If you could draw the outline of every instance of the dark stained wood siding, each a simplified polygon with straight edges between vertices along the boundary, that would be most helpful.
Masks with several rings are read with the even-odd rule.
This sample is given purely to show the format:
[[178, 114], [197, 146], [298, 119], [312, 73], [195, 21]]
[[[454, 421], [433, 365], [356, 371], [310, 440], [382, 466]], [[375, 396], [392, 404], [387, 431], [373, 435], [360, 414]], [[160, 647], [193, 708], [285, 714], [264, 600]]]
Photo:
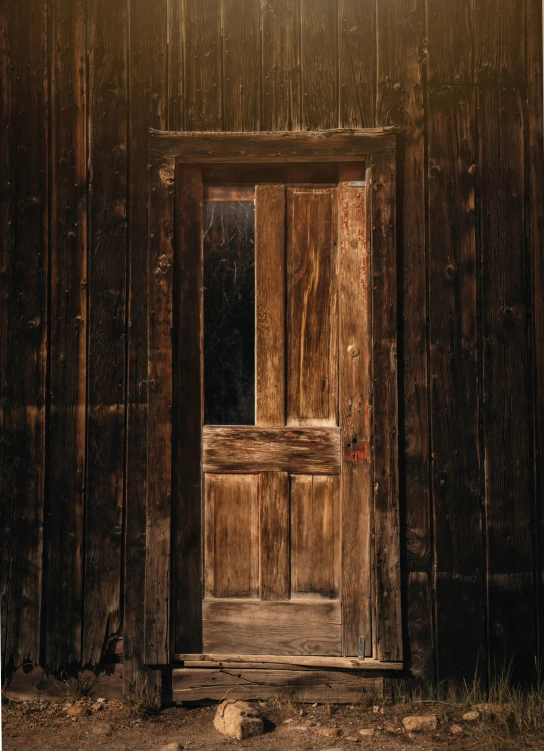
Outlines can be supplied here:
[[[27, 659], [55, 668], [73, 662], [98, 662], [111, 641], [124, 636], [128, 690], [142, 677], [145, 568], [149, 399], [147, 249], [147, 128], [202, 130], [289, 130], [392, 125], [398, 128], [397, 191], [397, 331], [399, 477], [398, 494], [403, 592], [404, 655], [413, 673], [428, 678], [471, 678], [477, 668], [514, 658], [516, 677], [531, 678], [543, 620], [543, 553], [544, 319], [542, 89], [542, 12], [539, 0], [377, 0], [170, 0], [109, 3], [104, 0], [1, 3], [0, 190], [0, 355], [1, 391], [2, 636], [4, 661], [15, 666]], [[173, 645], [177, 651], [198, 651], [200, 562], [186, 553], [200, 537], [200, 519], [173, 504]], [[183, 190], [194, 211], [202, 196], [197, 169], [186, 172]], [[174, 264], [175, 284], [188, 282], [176, 304], [192, 305], [190, 278]], [[174, 389], [199, 389], [200, 374], [193, 369]], [[200, 247], [174, 227], [177, 243], [188, 240], [193, 266]], [[175, 348], [174, 355], [194, 364], [195, 352]], [[174, 468], [187, 455], [174, 441]]]

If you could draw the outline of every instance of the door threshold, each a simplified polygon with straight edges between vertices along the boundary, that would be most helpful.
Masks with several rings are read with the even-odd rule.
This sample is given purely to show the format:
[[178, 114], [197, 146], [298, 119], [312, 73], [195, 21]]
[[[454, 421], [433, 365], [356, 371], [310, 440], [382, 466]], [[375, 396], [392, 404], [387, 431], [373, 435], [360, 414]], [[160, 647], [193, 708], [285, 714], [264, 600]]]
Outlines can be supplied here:
[[383, 662], [372, 658], [362, 659], [355, 657], [335, 657], [303, 655], [264, 655], [260, 654], [252, 655], [221, 654], [217, 653], [198, 654], [179, 653], [174, 655], [174, 662], [183, 662], [185, 667], [212, 668], [217, 668], [224, 664], [231, 664], [245, 665], [249, 663], [253, 665], [271, 665], [291, 667], [308, 667], [362, 670], [399, 671], [403, 670], [403, 662]]

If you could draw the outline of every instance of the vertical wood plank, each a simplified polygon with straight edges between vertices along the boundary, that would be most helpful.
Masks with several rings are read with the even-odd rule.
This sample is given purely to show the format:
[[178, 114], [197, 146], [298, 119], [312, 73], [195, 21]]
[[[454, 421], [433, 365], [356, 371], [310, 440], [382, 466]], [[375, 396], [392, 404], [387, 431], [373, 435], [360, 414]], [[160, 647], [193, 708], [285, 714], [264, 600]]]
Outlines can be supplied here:
[[478, 376], [477, 293], [477, 267], [475, 221], [475, 167], [477, 158], [475, 136], [475, 100], [473, 88], [442, 87], [428, 91], [429, 140], [430, 292], [430, 345], [434, 526], [436, 573], [436, 604], [438, 679], [473, 680], [477, 666], [485, 664], [484, 603], [484, 567], [480, 518], [481, 488]]
[[301, 126], [300, 38], [300, 0], [261, 0], [263, 98], [261, 124], [262, 129], [267, 131], [280, 130], [299, 130]]
[[372, 327], [374, 402], [374, 493], [376, 624], [375, 631], [376, 658], [383, 661], [402, 660], [402, 629], [401, 604], [399, 490], [398, 457], [398, 389], [397, 366], [397, 276], [396, 177], [395, 151], [372, 156], [372, 282], [373, 286], [372, 305]]
[[257, 185], [255, 193], [256, 318], [256, 425], [266, 427], [285, 426], [285, 312], [286, 290], [285, 206], [285, 185]]
[[434, 681], [434, 628], [432, 610], [432, 566], [429, 434], [429, 399], [428, 376], [426, 210], [426, 189], [424, 92], [426, 55], [425, 0], [398, 0], [377, 5], [378, 84], [377, 123], [382, 126], [393, 125], [403, 134], [403, 147], [398, 156], [403, 165], [403, 185], [399, 185], [399, 204], [402, 208], [402, 226], [403, 252], [399, 285], [402, 291], [402, 316], [399, 320], [399, 359], [403, 368], [403, 407], [399, 415], [401, 433], [400, 438], [406, 526], [401, 545], [406, 592], [406, 613], [405, 658], [415, 676]]
[[222, 93], [221, 84], [222, 68], [221, 59], [222, 51], [221, 28], [221, 0], [183, 0], [183, 6], [184, 74], [183, 89], [185, 130], [220, 130], [222, 126]]
[[338, 127], [338, 92], [337, 61], [338, 49], [337, 44], [338, 28], [337, 3], [329, 0], [301, 0], [301, 79], [302, 101], [302, 128], [309, 130], [325, 129]]
[[337, 214], [336, 191], [329, 189], [320, 190], [287, 188], [287, 257], [288, 279], [287, 322], [287, 414], [288, 424], [338, 424], [338, 337], [337, 326], [336, 261]]
[[[319, 596], [333, 599], [338, 597], [341, 588], [342, 548], [342, 540], [340, 486], [340, 476], [320, 476], [292, 475], [291, 481], [291, 589], [293, 597]], [[346, 618], [344, 606], [341, 611]]]
[[484, 420], [489, 647], [498, 668], [512, 664], [514, 680], [533, 680], [536, 676], [535, 592], [533, 582], [533, 529], [530, 430], [530, 383], [526, 292], [528, 288], [525, 248], [524, 108], [520, 88], [510, 86], [478, 89], [480, 163], [481, 167], [480, 189], [482, 212], [480, 232], [482, 275], [482, 317]]
[[[338, 202], [339, 365], [340, 423], [343, 439], [342, 486], [342, 591], [343, 655], [348, 656], [358, 655], [360, 637], [365, 637], [369, 657], [372, 649], [371, 539], [372, 521], [372, 394], [371, 371], [372, 354], [371, 319], [371, 262], [368, 239], [366, 187], [352, 187], [343, 175], [341, 166]], [[348, 346], [356, 346], [361, 353], [354, 357], [349, 354]]]
[[128, 280], [127, 441], [125, 520], [123, 648], [124, 677], [124, 693], [128, 695], [157, 702], [161, 698], [159, 674], [145, 667], [144, 647], [145, 641], [145, 595], [146, 553], [146, 524], [148, 445], [148, 208], [149, 182], [147, 144], [149, 126], [159, 129], [166, 127], [166, 82], [167, 78], [166, 43], [167, 31], [166, 0], [160, 0], [151, 6], [144, 0], [132, 0], [130, 7], [130, 161], [129, 211], [128, 218], [129, 246]]
[[258, 0], [222, 0], [223, 53], [223, 130], [244, 131], [258, 131], [260, 127], [261, 91], [261, 61], [260, 4]]
[[259, 474], [260, 530], [260, 595], [262, 600], [288, 600], [290, 592], [289, 537], [289, 477], [287, 473], [281, 472], [268, 472]]
[[82, 0], [67, 5], [55, 0], [50, 3], [51, 52], [51, 193], [51, 295], [49, 469], [48, 477], [50, 504], [47, 527], [47, 547], [48, 575], [46, 585], [46, 637], [45, 668], [53, 670], [81, 661], [83, 578], [83, 530], [85, 485], [87, 272], [87, 178], [86, 3]]
[[[375, 29], [376, 3], [369, 0], [338, 0], [339, 41], [338, 45], [339, 107], [339, 117], [338, 128], [354, 128], [375, 127], [376, 98], [375, 89], [376, 55], [377, 49]], [[390, 6], [379, 4], [378, 8]], [[397, 27], [397, 34], [401, 31]]]
[[537, 559], [536, 564], [536, 585], [538, 612], [537, 631], [539, 638], [537, 658], [541, 665], [544, 643], [543, 625], [544, 621], [544, 505], [542, 498], [544, 487], [544, 256], [542, 252], [544, 241], [544, 206], [541, 199], [544, 194], [543, 93], [543, 37], [542, 4], [536, 0], [529, 0], [527, 4], [527, 35], [528, 65], [527, 71], [528, 101], [528, 139], [529, 221], [529, 253], [531, 261], [532, 297], [531, 301], [532, 319], [533, 404], [534, 472], [535, 526]]
[[120, 604], [125, 417], [125, 300], [127, 228], [127, 11], [125, 3], [113, 5], [106, 0], [89, 0], [88, 7], [90, 153], [89, 158], [90, 200], [90, 217], [88, 263], [88, 378], [85, 543], [84, 618], [82, 659], [84, 663], [98, 663], [110, 638], [118, 636], [121, 626]]
[[474, 62], [474, 0], [457, 0], [451, 3], [445, 3], [440, 0], [426, 0], [427, 12], [427, 36], [428, 40], [427, 67], [428, 83], [433, 84], [468, 85], [474, 82], [473, 70]]
[[174, 194], [175, 160], [151, 162], [149, 187], [148, 344], [148, 424], [145, 592], [144, 632], [145, 636], [144, 651], [145, 663], [157, 665], [170, 662], [170, 543], [172, 488], [172, 353], [174, 237]]
[[259, 475], [232, 475], [206, 474], [205, 479], [205, 594], [214, 597], [234, 597], [257, 598], [259, 594], [259, 570], [260, 566], [259, 539], [259, 492], [266, 492], [266, 487], [260, 487]]
[[173, 600], [174, 652], [194, 652], [202, 651], [202, 552], [201, 537], [202, 489], [201, 456], [203, 413], [203, 380], [201, 356], [203, 340], [203, 262], [202, 253], [203, 191], [200, 167], [178, 165], [176, 169], [176, 203], [174, 289], [174, 396], [173, 423], [174, 437], [173, 526], [174, 533], [172, 567], [173, 585]]
[[0, 9], [0, 43], [2, 51], [0, 107], [0, 153], [2, 157], [0, 184], [0, 213], [2, 237], [0, 253], [0, 523], [3, 533], [0, 545], [2, 633], [2, 664], [11, 670], [25, 661], [38, 662], [40, 655], [45, 448], [45, 391], [46, 375], [48, 232], [47, 21], [45, 0], [34, 2], [23, 0], [17, 3], [3, 3]]
[[184, 129], [184, 92], [183, 69], [184, 64], [183, 51], [183, 0], [167, 1], [167, 43], [168, 53], [167, 72], [168, 92], [167, 115], [167, 129], [175, 131], [180, 131]]

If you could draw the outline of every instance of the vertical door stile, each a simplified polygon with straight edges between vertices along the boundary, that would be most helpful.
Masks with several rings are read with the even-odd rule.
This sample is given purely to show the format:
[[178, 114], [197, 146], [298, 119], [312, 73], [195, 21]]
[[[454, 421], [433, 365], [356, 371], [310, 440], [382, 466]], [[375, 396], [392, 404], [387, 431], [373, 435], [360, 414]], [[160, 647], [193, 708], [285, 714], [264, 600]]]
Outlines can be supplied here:
[[358, 655], [361, 649], [360, 639], [364, 639], [364, 656], [372, 656], [371, 620], [371, 570], [370, 547], [372, 495], [371, 431], [372, 427], [370, 321], [371, 305], [370, 256], [367, 235], [367, 209], [366, 186], [353, 186], [350, 181], [359, 182], [364, 180], [364, 166], [360, 164], [361, 175], [354, 174], [349, 165], [344, 165], [341, 172], [338, 194], [338, 277], [340, 317], [339, 324], [340, 416], [343, 446], [342, 467], [342, 560], [343, 655], [348, 656]]
[[[286, 294], [285, 201], [285, 186], [281, 184], [257, 185], [255, 196], [256, 353], [256, 425], [264, 427], [281, 427], [285, 425], [285, 375], [286, 369], [285, 316]], [[260, 583], [261, 600], [288, 600], [290, 592], [289, 517], [289, 475], [284, 472], [267, 472], [260, 475], [259, 487]]]

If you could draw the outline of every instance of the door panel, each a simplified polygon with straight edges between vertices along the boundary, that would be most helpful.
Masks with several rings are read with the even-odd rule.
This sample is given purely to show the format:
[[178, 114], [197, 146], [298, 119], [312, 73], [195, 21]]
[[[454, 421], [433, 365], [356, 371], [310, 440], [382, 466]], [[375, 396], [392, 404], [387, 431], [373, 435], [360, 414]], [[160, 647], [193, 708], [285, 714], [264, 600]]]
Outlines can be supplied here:
[[287, 188], [287, 279], [288, 288], [287, 327], [288, 331], [287, 378], [287, 408], [289, 425], [338, 425], [338, 350], [336, 275], [336, 247], [337, 225], [336, 189], [309, 189]]
[[205, 477], [205, 594], [216, 597], [259, 597], [259, 475], [230, 475], [208, 474]]
[[292, 475], [291, 480], [291, 597], [317, 596], [334, 599], [338, 597], [340, 592], [341, 564], [341, 541], [340, 476], [322, 476]]

